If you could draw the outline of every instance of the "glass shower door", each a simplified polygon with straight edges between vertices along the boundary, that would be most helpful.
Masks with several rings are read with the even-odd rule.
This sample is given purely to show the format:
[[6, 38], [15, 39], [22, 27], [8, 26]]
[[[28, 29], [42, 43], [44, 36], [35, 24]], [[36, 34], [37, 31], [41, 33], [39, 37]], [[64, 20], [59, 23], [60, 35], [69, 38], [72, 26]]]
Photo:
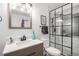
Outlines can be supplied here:
[[[52, 26], [51, 27], [52, 29], [51, 31], [52, 31], [52, 34], [48, 36], [50, 36], [50, 46], [54, 47], [60, 50], [62, 52], [62, 55], [66, 55], [66, 56], [68, 55], [69, 56], [72, 55], [72, 46], [71, 46], [72, 36], [71, 36], [71, 28], [72, 28], [72, 24], [71, 24], [71, 4], [68, 4], [59, 8], [58, 8], [50, 12], [50, 21], [52, 20]], [[53, 13], [53, 12], [55, 12]], [[53, 15], [52, 15], [53, 14]]]

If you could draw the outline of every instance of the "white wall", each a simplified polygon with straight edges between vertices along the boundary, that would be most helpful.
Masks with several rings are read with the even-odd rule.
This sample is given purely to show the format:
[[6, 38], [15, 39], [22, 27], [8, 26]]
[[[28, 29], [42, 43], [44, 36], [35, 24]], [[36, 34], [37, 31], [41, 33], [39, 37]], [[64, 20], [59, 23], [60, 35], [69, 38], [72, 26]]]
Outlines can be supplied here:
[[32, 15], [33, 19], [32, 17], [34, 25], [33, 29], [36, 30], [36, 29], [39, 30], [35, 32], [39, 32], [38, 33], [40, 37], [44, 36], [42, 37], [47, 36], [49, 35], [46, 35], [42, 36], [44, 35], [40, 33], [41, 29], [40, 27], [41, 23], [39, 22], [41, 22], [40, 18], [41, 20], [40, 15], [45, 15], [47, 19], [47, 27], [49, 23], [49, 19], [48, 15], [49, 17], [48, 8], [48, 4], [43, 3], [45, 4], [41, 3], [36, 3], [38, 4], [33, 4], [33, 9], [34, 7], [33, 11], [35, 12], [31, 13], [34, 15]]
[[[15, 37], [20, 36], [22, 36], [24, 34], [29, 35], [27, 34], [32, 34], [32, 29], [35, 31], [39, 39], [42, 35], [44, 37], [48, 37], [48, 35], [44, 35], [40, 33], [40, 15], [44, 15], [47, 16], [47, 19], [48, 20], [48, 7], [46, 3], [45, 5], [43, 4], [33, 4], [32, 17], [32, 27], [34, 28], [30, 29], [9, 29], [8, 26], [9, 21], [8, 20], [8, 14], [7, 3], [0, 3], [0, 17], [1, 15], [3, 19], [1, 23], [0, 21], [0, 55], [2, 55], [3, 49], [5, 45], [5, 41], [8, 39], [5, 39], [9, 36], [17, 36]], [[47, 20], [47, 26], [48, 25], [48, 21]], [[17, 39], [16, 38], [16, 40], [17, 40]]]

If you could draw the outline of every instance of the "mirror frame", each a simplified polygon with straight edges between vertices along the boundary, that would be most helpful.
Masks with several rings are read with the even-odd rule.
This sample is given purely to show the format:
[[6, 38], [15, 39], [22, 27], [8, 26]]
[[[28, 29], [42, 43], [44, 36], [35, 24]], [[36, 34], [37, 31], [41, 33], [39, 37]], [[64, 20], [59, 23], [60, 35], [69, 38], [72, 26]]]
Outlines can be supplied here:
[[31, 15], [30, 26], [31, 27], [13, 27], [11, 23], [11, 15], [10, 11], [10, 7], [9, 4], [10, 6], [9, 2], [7, 8], [8, 6], [8, 16], [9, 22], [8, 20], [9, 24], [9, 29], [32, 29], [32, 12]]

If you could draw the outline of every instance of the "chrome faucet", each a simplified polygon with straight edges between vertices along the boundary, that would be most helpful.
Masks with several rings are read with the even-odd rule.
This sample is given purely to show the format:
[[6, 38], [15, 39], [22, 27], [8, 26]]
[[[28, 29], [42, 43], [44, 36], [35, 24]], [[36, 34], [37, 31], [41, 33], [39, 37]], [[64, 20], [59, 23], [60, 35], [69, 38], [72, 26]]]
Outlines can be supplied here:
[[21, 41], [22, 41], [26, 40], [26, 36], [24, 34], [22, 38], [21, 37]]

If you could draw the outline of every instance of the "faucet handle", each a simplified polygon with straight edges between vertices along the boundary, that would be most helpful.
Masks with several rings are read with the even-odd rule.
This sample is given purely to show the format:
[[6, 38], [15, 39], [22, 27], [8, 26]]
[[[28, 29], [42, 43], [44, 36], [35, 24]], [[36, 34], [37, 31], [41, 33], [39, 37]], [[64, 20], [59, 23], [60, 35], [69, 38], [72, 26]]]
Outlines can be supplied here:
[[13, 43], [13, 39], [14, 38], [10, 37], [10, 43]]

